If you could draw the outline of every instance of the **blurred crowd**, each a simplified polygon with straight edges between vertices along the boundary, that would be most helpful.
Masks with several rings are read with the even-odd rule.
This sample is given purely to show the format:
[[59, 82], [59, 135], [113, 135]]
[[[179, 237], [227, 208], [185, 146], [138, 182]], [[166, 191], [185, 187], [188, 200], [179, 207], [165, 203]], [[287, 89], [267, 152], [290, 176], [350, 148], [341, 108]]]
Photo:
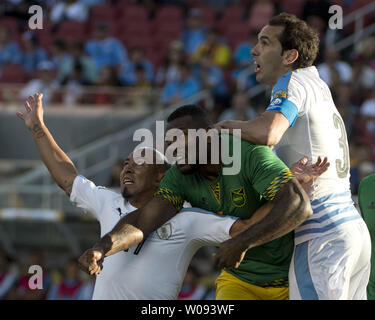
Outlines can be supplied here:
[[[41, 251], [18, 255], [16, 259], [0, 249], [0, 300], [91, 300], [94, 286], [94, 278], [90, 278], [79, 269], [77, 259], [69, 259], [61, 269], [57, 268], [49, 269], [46, 265], [44, 257]], [[34, 276], [36, 274], [34, 270], [29, 270], [30, 266], [36, 266], [42, 266], [42, 281], [38, 282]]]
[[[95, 283], [95, 277], [90, 277], [79, 269], [78, 263], [76, 258], [67, 259], [62, 268], [50, 268], [42, 251], [33, 251], [30, 253], [21, 253], [16, 259], [0, 249], [0, 300], [91, 300]], [[205, 272], [202, 271], [193, 260], [187, 271], [178, 299], [185, 300], [215, 300], [215, 295], [214, 281], [219, 274], [211, 269]], [[42, 279], [39, 283], [35, 278], [35, 271], [29, 268], [36, 265], [42, 267]], [[208, 258], [206, 264], [210, 262]]]

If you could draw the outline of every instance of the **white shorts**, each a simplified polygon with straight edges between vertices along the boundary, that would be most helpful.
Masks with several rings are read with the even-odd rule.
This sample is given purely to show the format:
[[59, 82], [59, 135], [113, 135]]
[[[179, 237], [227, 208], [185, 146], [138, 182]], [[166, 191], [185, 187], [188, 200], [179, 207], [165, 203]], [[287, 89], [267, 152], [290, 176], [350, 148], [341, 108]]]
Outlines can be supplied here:
[[369, 232], [366, 225], [362, 219], [347, 223], [345, 228], [341, 228], [331, 233], [302, 243], [295, 246], [294, 252], [289, 272], [290, 300], [367, 300], [366, 289], [369, 280], [370, 270], [371, 244]]

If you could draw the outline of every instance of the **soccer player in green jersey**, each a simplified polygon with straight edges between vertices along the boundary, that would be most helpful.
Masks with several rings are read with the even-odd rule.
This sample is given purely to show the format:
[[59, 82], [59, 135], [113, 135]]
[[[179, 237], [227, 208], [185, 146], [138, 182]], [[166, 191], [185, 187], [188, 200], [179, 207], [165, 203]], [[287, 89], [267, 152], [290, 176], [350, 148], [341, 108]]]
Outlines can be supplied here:
[[371, 175], [366, 177], [360, 182], [358, 193], [358, 200], [362, 216], [369, 230], [371, 238], [372, 245], [371, 254], [371, 270], [369, 282], [367, 286], [367, 300], [375, 300], [375, 174]]
[[[218, 299], [288, 299], [287, 276], [293, 249], [293, 237], [290, 232], [312, 214], [312, 210], [306, 193], [285, 164], [267, 146], [259, 146], [240, 140], [241, 150], [241, 169], [238, 174], [231, 176], [221, 174], [225, 164], [221, 163], [193, 164], [178, 164], [167, 171], [154, 196], [144, 207], [133, 212], [137, 216], [131, 224], [123, 219], [92, 248], [97, 252], [88, 268], [89, 272], [96, 273], [100, 271], [100, 265], [95, 263], [101, 258], [136, 245], [176, 214], [181, 208], [184, 201], [188, 201], [191, 205], [215, 212], [248, 219], [265, 201], [271, 201], [274, 205], [268, 214], [247, 230], [247, 234], [251, 234], [251, 238], [247, 238], [240, 251], [247, 251], [245, 257], [238, 258], [238, 263], [244, 258], [238, 268], [224, 271], [218, 283]], [[188, 129], [210, 129], [213, 125], [203, 110], [195, 106], [184, 106], [172, 113], [167, 120], [167, 129], [178, 128], [186, 134]], [[233, 286], [240, 288], [242, 284], [251, 286], [245, 294], [242, 290], [239, 295], [233, 295]], [[221, 135], [220, 139], [226, 139], [233, 145], [235, 137], [229, 135]], [[240, 283], [235, 284], [228, 276], [232, 276]], [[199, 149], [195, 157], [199, 160]], [[212, 150], [208, 145], [207, 150]]]

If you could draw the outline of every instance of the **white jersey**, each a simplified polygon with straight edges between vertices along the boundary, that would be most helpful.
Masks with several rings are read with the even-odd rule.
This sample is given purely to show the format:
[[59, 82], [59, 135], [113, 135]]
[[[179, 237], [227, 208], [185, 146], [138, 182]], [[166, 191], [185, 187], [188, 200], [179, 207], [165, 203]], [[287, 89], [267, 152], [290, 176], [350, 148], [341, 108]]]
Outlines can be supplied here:
[[[207, 245], [217, 245], [230, 238], [229, 231], [236, 218], [219, 216], [205, 210], [193, 208], [184, 208], [174, 217], [157, 230], [148, 236], [146, 240], [135, 247], [131, 248], [126, 252], [120, 252], [108, 257], [104, 260], [102, 272], [97, 276], [94, 292], [93, 299], [123, 300], [176, 299], [180, 290], [187, 268], [193, 256], [200, 247]], [[122, 217], [136, 209], [120, 195], [103, 187], [98, 187], [92, 182], [81, 176], [77, 176], [74, 182], [70, 200], [78, 206], [93, 213], [100, 223], [101, 237], [110, 231]]]
[[280, 142], [275, 147], [275, 153], [289, 166], [305, 155], [315, 163], [319, 155], [323, 157], [327, 156], [331, 164], [327, 172], [313, 182], [313, 191], [311, 197], [314, 215], [296, 229], [295, 234], [297, 244], [330, 232], [346, 222], [361, 218], [352, 203], [349, 178], [350, 164], [348, 145], [344, 123], [338, 111], [335, 106], [328, 86], [319, 76], [317, 69], [313, 66], [296, 70], [287, 73], [279, 78], [272, 91], [271, 103], [266, 111], [278, 111], [284, 114], [289, 121], [291, 126], [284, 134]]

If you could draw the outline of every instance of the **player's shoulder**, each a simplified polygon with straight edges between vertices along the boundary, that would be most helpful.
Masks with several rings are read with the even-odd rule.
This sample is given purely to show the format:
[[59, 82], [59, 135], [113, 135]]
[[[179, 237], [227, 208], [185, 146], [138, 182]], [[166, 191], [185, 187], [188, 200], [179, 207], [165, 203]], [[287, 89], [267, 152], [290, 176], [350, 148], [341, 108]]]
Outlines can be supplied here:
[[82, 188], [87, 188], [96, 189], [97, 193], [104, 197], [109, 198], [117, 198], [119, 195], [119, 193], [112, 189], [110, 189], [104, 186], [97, 186], [94, 182], [82, 175], [77, 175], [76, 179], [75, 177], [74, 183], [77, 187]]
[[176, 165], [171, 166], [166, 172], [165, 171], [164, 177], [173, 178], [177, 178], [181, 176], [182, 176], [182, 174]]
[[305, 86], [309, 84], [312, 78], [319, 78], [318, 70], [314, 67], [308, 67], [306, 68], [302, 68], [293, 70], [284, 74], [280, 77], [278, 79], [276, 83], [273, 88], [273, 92], [272, 96], [275, 98], [287, 98], [289, 92], [293, 90], [305, 91]]

